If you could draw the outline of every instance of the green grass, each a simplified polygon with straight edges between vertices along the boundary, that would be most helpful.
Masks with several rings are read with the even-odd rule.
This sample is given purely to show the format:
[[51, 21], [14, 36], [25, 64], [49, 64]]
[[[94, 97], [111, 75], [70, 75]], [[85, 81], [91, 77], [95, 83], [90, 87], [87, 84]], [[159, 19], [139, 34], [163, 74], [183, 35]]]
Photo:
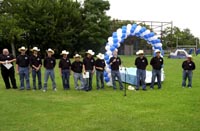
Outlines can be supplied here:
[[[26, 130], [31, 131], [47, 131], [59, 130], [76, 131], [148, 131], [160, 130], [173, 131], [171, 130], [180, 131], [198, 131], [200, 128], [200, 94], [199, 96], [200, 88], [200, 56], [194, 58], [197, 67], [194, 72], [193, 81], [193, 88], [191, 89], [186, 88], [182, 90], [181, 85], [182, 76], [181, 65], [183, 60], [179, 60], [165, 58], [165, 63], [164, 67], [165, 75], [165, 79], [162, 90], [158, 90], [156, 85], [155, 90], [141, 91], [127, 91], [127, 96], [123, 97], [123, 92], [119, 90], [113, 92], [112, 88], [108, 87], [104, 90], [98, 91], [94, 89], [90, 92], [76, 91], [73, 86], [73, 79], [71, 76], [71, 90], [67, 91], [62, 90], [61, 79], [58, 72], [58, 68], [56, 68], [56, 79], [58, 91], [54, 93], [51, 89], [51, 84], [50, 80], [48, 90], [45, 94], [41, 91], [34, 91], [5, 90], [4, 84], [1, 78], [0, 89], [0, 131], [22, 131]], [[131, 56], [121, 56], [124, 65], [129, 66], [127, 67], [133, 66], [135, 57]], [[95, 88], [95, 78], [94, 76], [93, 84], [93, 88]], [[17, 81], [19, 86], [19, 79], [17, 75]], [[147, 67], [150, 71], [150, 66]]]

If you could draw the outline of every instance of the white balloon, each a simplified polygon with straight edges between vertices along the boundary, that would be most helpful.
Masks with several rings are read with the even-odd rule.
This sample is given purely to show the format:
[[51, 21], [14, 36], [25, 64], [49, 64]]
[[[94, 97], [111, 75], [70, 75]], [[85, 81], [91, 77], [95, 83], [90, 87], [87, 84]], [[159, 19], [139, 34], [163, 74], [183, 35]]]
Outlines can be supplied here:
[[131, 24], [127, 24], [127, 30], [129, 30], [133, 27], [132, 26]]
[[154, 37], [150, 37], [148, 40], [150, 41], [158, 39], [158, 36], [152, 36]]
[[146, 31], [141, 34], [141, 36], [142, 36], [146, 35], [150, 33], [150, 30], [147, 29]]
[[107, 51], [110, 50], [110, 46], [108, 45], [106, 45], [105, 48]]
[[119, 42], [118, 44], [118, 48], [119, 48], [121, 44]]
[[108, 56], [112, 55], [112, 52], [110, 50], [107, 50], [106, 54], [110, 55]]
[[108, 44], [110, 46], [114, 45], [113, 44], [113, 41], [109, 41]]
[[111, 69], [107, 68], [105, 69], [107, 73], [111, 73]]
[[139, 25], [138, 25], [135, 30], [134, 33], [134, 34], [139, 32], [142, 27]]
[[108, 77], [111, 78], [111, 73], [108, 73]]
[[112, 80], [111, 80], [105, 84], [108, 86], [114, 86], [112, 84]]
[[158, 47], [162, 47], [162, 43], [158, 43], [154, 44], [154, 46]]
[[113, 37], [109, 37], [108, 40], [108, 42], [113, 41]]
[[120, 37], [122, 36], [122, 29], [120, 28], [118, 29], [117, 30], [117, 36]]
[[120, 42], [122, 40], [121, 37], [118, 37], [118, 42]]

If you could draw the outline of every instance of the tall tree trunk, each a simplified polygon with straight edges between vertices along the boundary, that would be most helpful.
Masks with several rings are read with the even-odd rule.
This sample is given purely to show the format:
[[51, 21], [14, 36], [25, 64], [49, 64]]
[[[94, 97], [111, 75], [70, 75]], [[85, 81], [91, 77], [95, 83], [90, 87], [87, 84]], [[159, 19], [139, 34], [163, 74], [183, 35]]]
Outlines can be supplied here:
[[16, 58], [16, 54], [15, 50], [14, 41], [11, 41], [11, 45], [12, 53]]

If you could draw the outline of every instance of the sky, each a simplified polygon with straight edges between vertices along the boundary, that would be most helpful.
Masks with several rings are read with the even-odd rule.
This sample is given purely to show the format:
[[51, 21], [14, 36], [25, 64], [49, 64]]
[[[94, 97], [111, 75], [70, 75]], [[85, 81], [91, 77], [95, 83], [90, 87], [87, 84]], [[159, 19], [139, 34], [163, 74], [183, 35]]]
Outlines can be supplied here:
[[180, 29], [184, 29], [189, 28], [191, 32], [195, 37], [199, 37], [200, 39], [200, 16], [198, 12], [200, 12], [198, 9], [200, 6], [198, 0], [108, 0], [110, 3], [110, 10], [106, 13], [113, 18], [123, 20], [131, 20], [150, 21], [173, 22], [173, 26], [176, 26], [180, 28]]

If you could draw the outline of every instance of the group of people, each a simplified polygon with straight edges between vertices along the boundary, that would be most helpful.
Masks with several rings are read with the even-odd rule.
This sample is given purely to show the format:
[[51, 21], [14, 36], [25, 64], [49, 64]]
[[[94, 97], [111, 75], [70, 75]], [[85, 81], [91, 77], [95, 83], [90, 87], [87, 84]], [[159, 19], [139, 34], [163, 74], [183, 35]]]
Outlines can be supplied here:
[[[8, 49], [4, 49], [0, 57], [1, 71], [2, 77], [4, 81], [6, 89], [11, 89], [10, 81], [11, 81], [13, 89], [17, 89], [16, 81], [15, 76], [15, 71], [13, 63], [16, 61], [16, 71], [19, 75], [20, 81], [20, 91], [25, 89], [29, 90], [31, 89], [30, 85], [29, 74], [31, 68], [32, 74], [33, 86], [33, 90], [39, 89], [39, 90], [43, 89], [44, 93], [47, 91], [48, 79], [51, 78], [53, 91], [57, 91], [55, 77], [54, 69], [56, 65], [56, 60], [54, 56], [54, 51], [50, 47], [47, 51], [47, 55], [44, 59], [43, 64], [41, 57], [38, 52], [41, 50], [37, 48], [39, 47], [34, 47], [30, 50], [32, 53], [29, 57], [26, 53], [27, 49], [23, 46], [18, 49], [20, 55], [15, 58], [12, 54], [9, 53]], [[62, 56], [60, 60], [58, 65], [60, 73], [62, 80], [63, 90], [70, 90], [70, 77], [71, 71], [73, 71], [74, 85], [75, 89], [88, 91], [92, 90], [92, 85], [93, 75], [96, 71], [96, 90], [104, 89], [104, 70], [106, 65], [104, 59], [104, 55], [100, 53], [96, 55], [97, 59], [95, 61], [94, 56], [95, 53], [91, 50], [87, 50], [85, 58], [84, 56], [83, 61], [81, 61], [81, 55], [75, 54], [72, 64], [68, 56], [70, 52], [63, 50], [60, 55]], [[142, 85], [142, 90], [146, 91], [146, 85], [145, 81], [146, 77], [146, 68], [148, 64], [148, 61], [144, 54], [144, 50], [140, 50], [136, 53], [138, 56], [135, 60], [135, 65], [137, 69], [136, 76], [137, 79], [136, 90], [139, 90], [140, 85]], [[157, 79], [158, 89], [162, 89], [161, 82], [161, 70], [163, 66], [164, 61], [162, 56], [160, 50], [155, 50], [156, 55], [151, 59], [150, 64], [152, 67], [152, 79], [150, 89], [154, 89], [154, 85], [155, 79]], [[121, 65], [121, 60], [119, 56], [117, 51], [114, 51], [112, 56], [109, 61], [109, 64], [111, 68], [111, 73], [113, 88], [115, 90], [117, 89], [115, 81], [117, 77], [119, 84], [119, 89], [122, 90], [124, 89], [122, 82], [120, 73], [119, 68]], [[192, 87], [192, 72], [195, 68], [195, 64], [192, 60], [192, 56], [190, 54], [182, 65], [183, 70], [183, 74], [182, 87], [186, 87], [186, 79], [188, 78], [189, 81], [187, 86], [190, 88]], [[41, 70], [42, 64], [45, 68], [44, 79], [44, 84], [42, 88], [42, 80]], [[38, 83], [36, 86], [36, 79], [37, 78]]]

